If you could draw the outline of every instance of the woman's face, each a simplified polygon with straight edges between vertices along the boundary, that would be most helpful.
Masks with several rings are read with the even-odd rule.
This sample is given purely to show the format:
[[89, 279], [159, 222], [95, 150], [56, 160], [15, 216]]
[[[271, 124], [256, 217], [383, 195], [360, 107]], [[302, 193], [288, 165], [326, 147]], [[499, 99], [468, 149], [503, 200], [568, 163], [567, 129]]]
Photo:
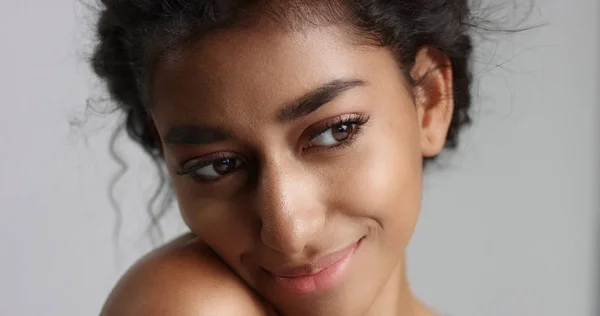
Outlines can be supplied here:
[[[151, 86], [154, 121], [163, 143], [164, 158], [170, 172], [183, 217], [193, 232], [208, 245], [240, 276], [284, 314], [364, 314], [382, 291], [400, 286], [403, 276], [404, 250], [410, 239], [418, 217], [421, 198], [422, 156], [442, 148], [448, 122], [428, 116], [428, 109], [416, 104], [391, 51], [373, 46], [360, 46], [343, 32], [325, 27], [308, 28], [297, 32], [287, 31], [270, 26], [258, 26], [253, 28], [215, 31], [158, 63]], [[433, 138], [431, 129], [443, 131]], [[430, 140], [438, 136], [442, 139], [436, 143]]]

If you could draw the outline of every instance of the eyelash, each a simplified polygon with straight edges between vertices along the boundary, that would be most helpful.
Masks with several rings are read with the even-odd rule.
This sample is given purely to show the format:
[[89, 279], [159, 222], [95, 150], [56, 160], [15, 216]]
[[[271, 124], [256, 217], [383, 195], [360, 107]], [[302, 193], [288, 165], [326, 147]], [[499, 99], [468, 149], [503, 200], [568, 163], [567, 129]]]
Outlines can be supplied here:
[[[335, 118], [328, 121], [316, 131], [310, 133], [313, 135], [308, 138], [308, 142], [310, 142], [323, 134], [332, 128], [342, 125], [354, 125], [354, 132], [347, 138], [336, 145], [324, 147], [317, 146], [313, 147], [303, 148], [302, 152], [318, 151], [325, 150], [338, 150], [352, 145], [362, 131], [362, 127], [369, 121], [369, 117], [361, 114], [346, 114]], [[242, 167], [245, 163], [244, 159], [239, 158], [241, 155], [230, 152], [215, 153], [206, 158], [189, 160], [183, 163], [184, 166], [193, 161], [199, 161], [195, 164], [186, 168], [184, 167], [177, 171], [176, 170], [177, 175], [184, 176], [189, 176], [197, 180], [197, 181], [209, 183], [219, 181], [228, 176], [228, 174], [216, 179], [205, 179], [194, 175], [194, 172], [215, 163], [219, 160], [230, 159], [242, 160]]]

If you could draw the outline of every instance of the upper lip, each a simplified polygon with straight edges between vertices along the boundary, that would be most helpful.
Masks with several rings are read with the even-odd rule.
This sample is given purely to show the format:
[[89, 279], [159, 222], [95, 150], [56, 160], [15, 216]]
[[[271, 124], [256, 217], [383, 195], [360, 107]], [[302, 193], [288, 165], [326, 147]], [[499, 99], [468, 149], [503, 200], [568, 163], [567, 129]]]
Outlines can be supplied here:
[[341, 260], [358, 246], [358, 242], [342, 249], [321, 257], [307, 264], [297, 265], [293, 267], [275, 270], [269, 270], [270, 273], [277, 277], [284, 278], [292, 278], [303, 277], [317, 274], [323, 270], [328, 268], [332, 266]]

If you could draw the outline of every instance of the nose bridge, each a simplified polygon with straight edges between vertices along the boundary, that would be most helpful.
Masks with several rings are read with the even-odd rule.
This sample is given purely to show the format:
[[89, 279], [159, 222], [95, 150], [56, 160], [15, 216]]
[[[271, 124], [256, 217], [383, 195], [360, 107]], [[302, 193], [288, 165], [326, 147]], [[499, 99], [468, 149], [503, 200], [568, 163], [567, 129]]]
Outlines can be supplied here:
[[259, 182], [259, 193], [262, 202], [260, 206], [261, 230], [261, 239], [265, 245], [287, 255], [291, 255], [301, 252], [308, 243], [315, 237], [323, 223], [325, 215], [318, 204], [318, 200], [315, 194], [315, 184], [309, 173], [288, 163], [280, 162], [264, 165]]

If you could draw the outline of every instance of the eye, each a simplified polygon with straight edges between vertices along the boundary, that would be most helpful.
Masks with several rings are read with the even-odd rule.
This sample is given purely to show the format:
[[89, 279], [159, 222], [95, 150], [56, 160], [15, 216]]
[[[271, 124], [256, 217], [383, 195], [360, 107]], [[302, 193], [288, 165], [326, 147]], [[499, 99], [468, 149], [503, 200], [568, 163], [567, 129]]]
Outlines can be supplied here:
[[337, 145], [345, 141], [351, 137], [356, 131], [357, 127], [357, 123], [341, 123], [336, 125], [329, 128], [323, 132], [312, 139], [309, 143], [310, 146], [324, 146], [328, 147]]
[[363, 126], [369, 121], [369, 117], [359, 114], [346, 114], [309, 128], [308, 132], [310, 136], [306, 150], [324, 148], [336, 148], [347, 145], [351, 145], [352, 141], [357, 137]]
[[242, 159], [235, 157], [219, 157], [218, 159], [206, 160], [197, 159], [186, 162], [181, 170], [177, 171], [177, 174], [182, 175], [188, 175], [199, 180], [206, 181], [216, 181], [229, 174], [232, 173], [242, 167], [244, 163]]

